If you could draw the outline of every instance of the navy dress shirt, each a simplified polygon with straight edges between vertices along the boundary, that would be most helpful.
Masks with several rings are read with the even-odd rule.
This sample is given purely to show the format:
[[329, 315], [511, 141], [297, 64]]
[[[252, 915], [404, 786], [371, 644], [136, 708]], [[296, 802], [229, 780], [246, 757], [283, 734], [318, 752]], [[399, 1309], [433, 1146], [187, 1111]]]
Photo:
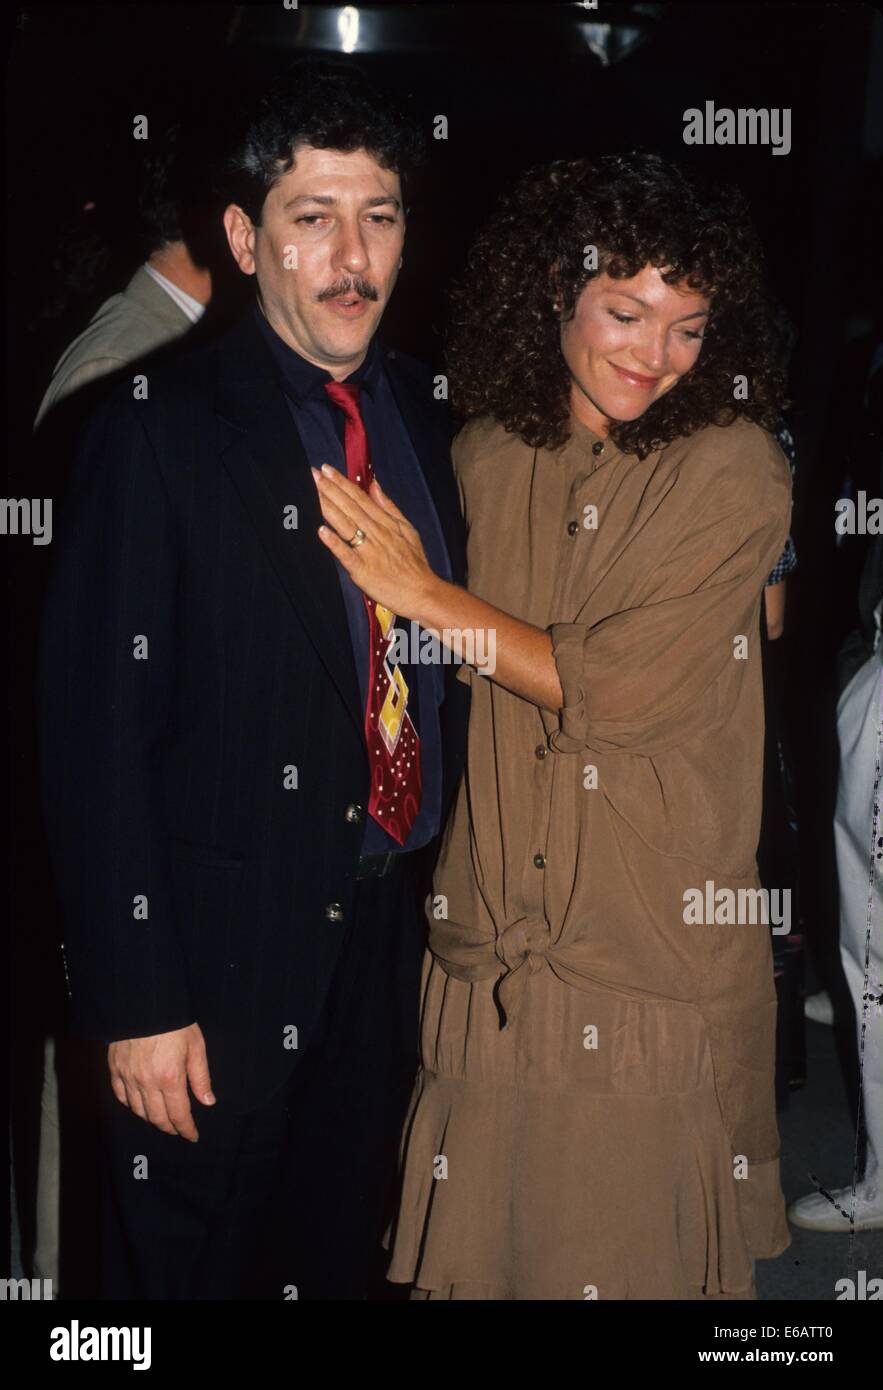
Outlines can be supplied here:
[[[374, 472], [381, 486], [419, 533], [430, 567], [443, 578], [451, 580], [450, 561], [435, 506], [385, 373], [379, 344], [373, 338], [361, 366], [343, 380], [360, 386], [359, 400]], [[373, 818], [367, 815], [362, 854], [418, 849], [432, 839], [440, 829], [442, 778], [442, 752], [438, 709], [444, 694], [444, 674], [441, 665], [400, 661], [399, 666], [409, 689], [408, 712], [420, 739], [422, 780], [421, 809], [402, 847]], [[318, 469], [327, 462], [346, 475], [343, 411], [333, 403], [323, 387], [334, 379], [327, 371], [306, 360], [279, 337], [255, 301], [254, 312], [279, 370], [280, 381], [309, 462]], [[369, 666], [369, 633], [363, 593], [336, 559], [364, 708], [366, 703]], [[416, 655], [411, 646], [411, 623], [397, 618], [395, 628], [404, 635], [409, 656]]]

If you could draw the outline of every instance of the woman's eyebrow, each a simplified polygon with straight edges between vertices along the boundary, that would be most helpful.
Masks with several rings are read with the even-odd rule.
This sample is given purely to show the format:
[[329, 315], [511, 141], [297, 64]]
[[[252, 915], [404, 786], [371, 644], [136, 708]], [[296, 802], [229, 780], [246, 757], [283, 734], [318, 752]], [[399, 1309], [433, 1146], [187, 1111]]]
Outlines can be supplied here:
[[[638, 297], [622, 291], [614, 290], [608, 292], [614, 293], [631, 300], [649, 311], [654, 311], [652, 306]], [[707, 317], [710, 311], [707, 310], [703, 311], [696, 311], [690, 314], [683, 316], [673, 322], [677, 323], [683, 322], [698, 317]]]

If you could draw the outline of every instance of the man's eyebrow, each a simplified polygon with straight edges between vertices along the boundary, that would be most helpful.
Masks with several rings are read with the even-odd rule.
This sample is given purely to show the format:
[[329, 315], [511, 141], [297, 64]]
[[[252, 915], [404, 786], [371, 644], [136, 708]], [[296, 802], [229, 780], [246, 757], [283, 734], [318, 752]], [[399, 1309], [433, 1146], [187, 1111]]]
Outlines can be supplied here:
[[[324, 195], [302, 194], [294, 197], [286, 202], [283, 206], [283, 211], [287, 211], [299, 205], [308, 204], [319, 204], [323, 206], [335, 206], [338, 200], [333, 195]], [[363, 206], [368, 207], [380, 206], [392, 204], [398, 212], [402, 208], [399, 200], [392, 195], [378, 195], [366, 200]]]
[[[638, 297], [625, 292], [611, 289], [609, 293], [615, 293], [631, 300], [651, 312], [653, 307]], [[707, 317], [710, 311], [698, 311], [681, 317], [673, 322], [678, 323], [690, 320], [699, 317]]]

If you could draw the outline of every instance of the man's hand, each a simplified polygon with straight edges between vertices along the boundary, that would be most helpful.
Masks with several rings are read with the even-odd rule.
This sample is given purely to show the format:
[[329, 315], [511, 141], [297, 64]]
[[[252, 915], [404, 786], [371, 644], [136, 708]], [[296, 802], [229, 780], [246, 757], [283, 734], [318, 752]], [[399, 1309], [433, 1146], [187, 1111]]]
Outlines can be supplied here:
[[197, 1142], [198, 1132], [192, 1116], [187, 1088], [188, 1081], [195, 1097], [206, 1106], [214, 1104], [203, 1034], [196, 1022], [187, 1027], [158, 1035], [113, 1042], [108, 1046], [108, 1062], [114, 1095], [123, 1105], [164, 1132]]

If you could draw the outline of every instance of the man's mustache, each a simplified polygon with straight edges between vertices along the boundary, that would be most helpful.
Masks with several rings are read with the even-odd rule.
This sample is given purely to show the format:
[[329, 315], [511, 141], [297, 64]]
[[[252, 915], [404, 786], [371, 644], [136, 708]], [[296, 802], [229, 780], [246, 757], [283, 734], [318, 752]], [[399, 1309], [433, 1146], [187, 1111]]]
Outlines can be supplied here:
[[361, 278], [356, 277], [346, 282], [339, 282], [333, 286], [319, 293], [317, 297], [318, 302], [323, 302], [330, 299], [345, 297], [354, 293], [367, 300], [376, 301], [379, 296], [377, 289]]

